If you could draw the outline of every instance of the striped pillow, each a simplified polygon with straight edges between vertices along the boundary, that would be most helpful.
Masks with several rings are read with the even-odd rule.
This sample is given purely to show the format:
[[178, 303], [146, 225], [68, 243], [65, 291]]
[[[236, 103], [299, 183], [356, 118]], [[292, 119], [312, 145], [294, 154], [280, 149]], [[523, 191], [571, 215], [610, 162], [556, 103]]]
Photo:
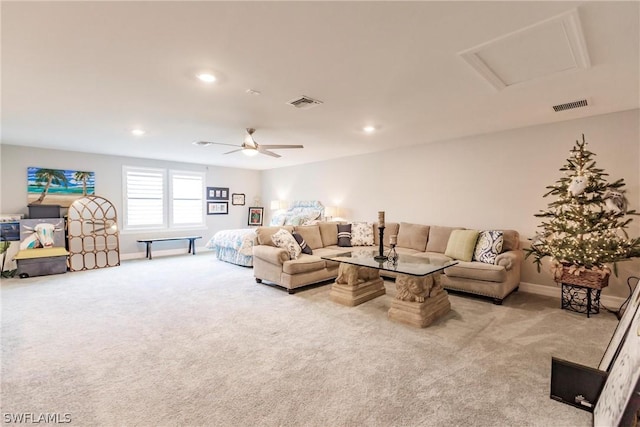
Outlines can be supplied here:
[[294, 231], [292, 234], [295, 239], [301, 248], [302, 252], [303, 253], [311, 255], [313, 254], [312, 250], [307, 244], [303, 237], [298, 233]]
[[351, 224], [337, 224], [338, 232], [338, 246], [343, 247], [352, 247], [351, 240]]

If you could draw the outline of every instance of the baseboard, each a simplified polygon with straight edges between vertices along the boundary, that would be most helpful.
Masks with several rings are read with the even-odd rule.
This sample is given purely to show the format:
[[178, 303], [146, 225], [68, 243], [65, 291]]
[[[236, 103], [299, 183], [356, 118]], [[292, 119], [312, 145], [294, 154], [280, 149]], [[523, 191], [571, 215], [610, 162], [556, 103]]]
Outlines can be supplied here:
[[[153, 249], [152, 254], [153, 258], [165, 256], [176, 255], [187, 255], [188, 253], [186, 248], [179, 248], [177, 249], [167, 249], [163, 250]], [[143, 259], [146, 258], [146, 254], [145, 250], [140, 252], [128, 253], [120, 255], [120, 259], [124, 261], [125, 260]], [[204, 247], [200, 248], [196, 247], [196, 252], [197, 254], [199, 249], [205, 249]]]
[[[554, 297], [560, 299], [561, 297], [561, 286], [554, 287], [531, 283], [521, 282], [518, 289], [523, 292]], [[625, 298], [613, 296], [610, 296], [602, 294], [600, 299], [602, 304], [607, 307], [615, 310], [619, 308], [625, 300]]]

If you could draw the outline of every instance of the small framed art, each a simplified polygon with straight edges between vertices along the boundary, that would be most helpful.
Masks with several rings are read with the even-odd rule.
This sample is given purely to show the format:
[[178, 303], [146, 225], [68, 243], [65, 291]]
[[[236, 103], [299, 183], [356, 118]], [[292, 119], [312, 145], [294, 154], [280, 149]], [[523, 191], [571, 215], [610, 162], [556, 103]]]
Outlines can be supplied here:
[[207, 215], [221, 215], [228, 214], [228, 202], [213, 202], [209, 201], [208, 203], [207, 201]]
[[264, 208], [262, 207], [250, 207], [249, 209], [248, 220], [248, 225], [251, 226], [262, 226], [263, 224], [263, 214]]
[[229, 188], [219, 187], [207, 187], [207, 200], [229, 200]]
[[245, 194], [241, 193], [233, 193], [231, 197], [232, 203], [232, 205], [245, 205]]

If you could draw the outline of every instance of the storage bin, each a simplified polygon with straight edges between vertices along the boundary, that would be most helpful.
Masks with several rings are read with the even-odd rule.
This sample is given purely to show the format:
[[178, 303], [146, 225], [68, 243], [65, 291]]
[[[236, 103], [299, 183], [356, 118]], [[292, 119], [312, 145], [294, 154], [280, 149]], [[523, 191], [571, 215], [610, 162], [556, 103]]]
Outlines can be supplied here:
[[49, 218], [57, 218], [61, 217], [61, 205], [50, 205], [32, 204], [28, 204], [29, 216], [30, 219]]
[[44, 248], [20, 250], [14, 258], [17, 262], [18, 271], [17, 272], [20, 278], [66, 273], [67, 269], [67, 261], [69, 253], [66, 249], [59, 247]]

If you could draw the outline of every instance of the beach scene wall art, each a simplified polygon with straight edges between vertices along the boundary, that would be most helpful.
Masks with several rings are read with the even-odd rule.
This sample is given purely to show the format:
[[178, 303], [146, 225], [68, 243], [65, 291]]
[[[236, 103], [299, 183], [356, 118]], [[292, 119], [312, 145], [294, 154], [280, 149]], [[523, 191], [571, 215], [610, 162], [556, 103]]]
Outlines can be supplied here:
[[87, 195], [91, 195], [95, 194], [95, 173], [86, 171], [66, 170], [52, 169], [33, 167], [28, 167], [27, 172], [27, 179], [28, 183], [27, 198], [28, 204], [46, 204], [59, 205], [63, 207], [68, 207], [77, 199]]

